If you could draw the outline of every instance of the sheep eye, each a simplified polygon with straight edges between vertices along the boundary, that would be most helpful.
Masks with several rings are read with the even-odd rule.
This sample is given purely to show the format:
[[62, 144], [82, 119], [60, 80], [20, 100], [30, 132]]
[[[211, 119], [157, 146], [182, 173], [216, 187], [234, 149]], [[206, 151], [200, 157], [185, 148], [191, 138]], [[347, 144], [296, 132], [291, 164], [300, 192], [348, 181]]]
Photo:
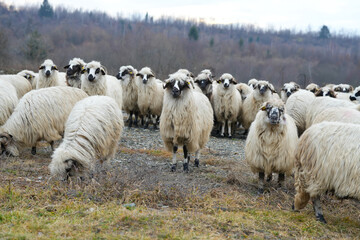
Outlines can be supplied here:
[[51, 68], [51, 70], [55, 70], [56, 69], [53, 65]]
[[87, 68], [87, 72], [89, 75], [90, 70], [91, 69]]
[[100, 68], [97, 68], [95, 72], [95, 74], [98, 74], [100, 72]]

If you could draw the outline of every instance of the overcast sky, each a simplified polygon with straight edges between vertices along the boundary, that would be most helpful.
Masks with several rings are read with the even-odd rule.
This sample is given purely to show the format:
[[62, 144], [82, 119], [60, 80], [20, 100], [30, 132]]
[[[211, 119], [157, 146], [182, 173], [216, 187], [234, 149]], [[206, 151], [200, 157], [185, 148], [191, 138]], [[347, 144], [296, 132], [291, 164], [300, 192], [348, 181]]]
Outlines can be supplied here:
[[[154, 0], [150, 1], [140, 0], [117, 0], [49, 0], [50, 4], [56, 7], [60, 5], [72, 10], [79, 9], [104, 11], [113, 16], [121, 15], [126, 17], [138, 12], [143, 17], [147, 12], [156, 19], [162, 16], [169, 16], [196, 19], [196, 20], [203, 19], [209, 23], [229, 23], [252, 24], [256, 26], [265, 28], [272, 27], [276, 29], [285, 28], [300, 30], [311, 30], [316, 31], [320, 29], [322, 25], [327, 25], [331, 32], [334, 31], [341, 33], [360, 34], [360, 0], [304, 0], [300, 1], [282, 0], [191, 0]], [[8, 4], [12, 4], [16, 6], [33, 5], [40, 6], [43, 0], [0, 0]]]

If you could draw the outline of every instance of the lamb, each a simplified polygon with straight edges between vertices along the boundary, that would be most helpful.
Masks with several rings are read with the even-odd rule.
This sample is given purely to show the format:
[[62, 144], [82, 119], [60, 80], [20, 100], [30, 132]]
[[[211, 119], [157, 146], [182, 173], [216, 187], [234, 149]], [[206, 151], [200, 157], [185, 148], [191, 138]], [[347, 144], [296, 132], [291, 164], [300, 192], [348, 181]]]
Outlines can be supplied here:
[[296, 193], [294, 201], [293, 209], [297, 211], [305, 207], [310, 199], [312, 200], [316, 219], [321, 222], [326, 223], [321, 207], [320, 196], [327, 191], [332, 191], [338, 198], [345, 198], [349, 197], [359, 199], [360, 201], [360, 161], [359, 157], [360, 153], [359, 145], [360, 131], [360, 126], [357, 124], [329, 122], [323, 122], [312, 126], [301, 136], [295, 156], [295, 185]]
[[213, 125], [213, 110], [209, 100], [205, 95], [194, 90], [192, 86], [189, 78], [186, 74], [180, 73], [170, 74], [170, 78], [165, 81], [165, 85], [164, 102], [166, 102], [163, 107], [160, 119], [160, 134], [168, 151], [172, 151], [173, 153], [171, 171], [176, 171], [176, 167], [177, 163], [176, 158], [176, 154], [179, 146], [183, 146], [184, 158], [183, 168], [185, 172], [190, 171], [188, 167], [190, 159], [190, 153], [195, 152], [195, 166], [198, 167], [199, 163], [200, 151], [205, 145], [208, 142]]
[[222, 124], [220, 136], [224, 138], [225, 126], [227, 123], [228, 131], [228, 137], [230, 138], [232, 137], [231, 126], [232, 123], [236, 123], [238, 118], [241, 113], [242, 101], [240, 93], [237, 90], [235, 86], [237, 82], [231, 74], [224, 73], [218, 81], [218, 86], [214, 92], [212, 101], [213, 105], [213, 109], [215, 114], [216, 120]]
[[128, 122], [129, 122], [128, 126], [132, 128], [133, 120], [133, 115], [134, 113], [135, 117], [134, 125], [137, 126], [138, 118], [138, 116], [140, 112], [138, 105], [138, 87], [135, 80], [137, 72], [137, 70], [130, 65], [126, 66], [121, 66], [119, 70], [119, 72], [116, 76], [116, 78], [120, 80], [122, 86], [123, 92], [123, 108], [129, 115]]
[[278, 173], [278, 183], [280, 187], [285, 178], [285, 174], [291, 174], [294, 164], [295, 157], [294, 153], [298, 142], [298, 138], [296, 126], [292, 118], [286, 114], [284, 104], [282, 100], [274, 98], [263, 104], [260, 110], [257, 114], [255, 120], [251, 125], [247, 140], [246, 138], [245, 153], [246, 161], [250, 166], [253, 173], [259, 173], [259, 191], [261, 194], [264, 190], [264, 180], [271, 181], [273, 172]]
[[18, 96], [15, 87], [11, 84], [6, 81], [2, 80], [0, 80], [0, 103], [1, 101], [0, 108], [0, 125], [1, 127], [5, 123], [12, 113], [18, 103]]
[[21, 71], [20, 72], [16, 74], [19, 75], [27, 79], [31, 85], [32, 89], [36, 89], [36, 85], [38, 77], [38, 73], [36, 73], [30, 70], [23, 70]]
[[243, 120], [242, 124], [245, 129], [248, 130], [251, 124], [254, 120], [257, 113], [263, 103], [269, 100], [273, 97], [273, 93], [275, 93], [276, 92], [272, 85], [268, 81], [262, 80], [261, 80], [256, 83], [254, 91], [246, 98], [243, 104], [242, 114]]
[[[138, 88], [138, 105], [140, 112], [146, 119], [145, 126], [143, 127], [147, 128], [149, 124], [149, 120], [151, 115], [160, 116], [162, 111], [163, 103], [163, 98], [164, 94], [163, 83], [156, 80], [154, 72], [148, 67], [144, 67], [138, 72], [136, 76], [137, 76], [136, 80]], [[156, 119], [154, 116], [153, 123], [154, 129], [156, 129]]]
[[14, 74], [9, 74], [7, 75], [0, 75], [0, 80], [3, 80], [9, 83], [15, 87], [17, 94], [18, 99], [22, 98], [26, 93], [32, 90], [31, 84], [30, 84], [28, 80], [23, 77], [22, 75]]
[[244, 83], [239, 83], [235, 85], [236, 88], [239, 92], [241, 96], [243, 102], [247, 97], [248, 97], [253, 90], [253, 88]]
[[314, 83], [309, 83], [311, 84], [307, 85], [306, 90], [307, 90], [315, 94], [315, 92], [316, 92], [320, 89], [319, 85], [318, 85]]
[[326, 87], [321, 87], [316, 93], [315, 91], [315, 95], [316, 97], [323, 96], [328, 96], [334, 98], [336, 98], [336, 93], [331, 88], [324, 86]]
[[63, 68], [66, 69], [66, 81], [67, 85], [72, 87], [81, 88], [81, 73], [84, 68], [85, 68], [86, 64], [82, 59], [78, 58], [74, 58], [70, 60], [68, 65], [67, 65]]
[[202, 70], [195, 79], [194, 83], [195, 83], [208, 98], [211, 99], [213, 91], [213, 84], [212, 86], [213, 80], [213, 76], [210, 70], [206, 69], [204, 70]]
[[254, 78], [252, 80], [251, 78], [248, 82], [248, 85], [253, 89], [255, 89], [256, 85], [258, 82], [258, 80]]
[[23, 96], [20, 100], [13, 113], [3, 126], [0, 129], [0, 142], [3, 149], [13, 156], [19, 156], [19, 147], [32, 147], [32, 154], [36, 154], [36, 143], [41, 140], [44, 140], [53, 145], [53, 141], [60, 140], [63, 134], [66, 120], [72, 108], [76, 102], [88, 96], [86, 93], [79, 89], [59, 86], [60, 87], [53, 87], [31, 91]]
[[323, 111], [328, 108], [337, 107], [345, 107], [354, 108], [355, 104], [349, 101], [341, 100], [333, 98], [327, 97], [316, 97], [308, 107], [306, 114], [306, 129], [310, 127], [313, 123], [314, 119]]
[[124, 124], [122, 113], [114, 99], [107, 96], [91, 96], [76, 103], [69, 116], [65, 126], [64, 139], [60, 145], [53, 154], [51, 163], [49, 167], [51, 175], [59, 177], [64, 181], [69, 177], [73, 176], [93, 170], [97, 161], [101, 163], [113, 157], [116, 152]]
[[81, 83], [81, 89], [86, 92], [90, 96], [97, 95], [101, 95], [108, 96], [114, 98], [118, 105], [121, 110], [123, 105], [122, 94], [122, 88], [116, 77], [108, 75], [106, 70], [104, 66], [102, 66], [100, 62], [96, 61], [92, 61], [86, 65], [86, 67], [82, 70]]
[[338, 84], [340, 85], [335, 85], [333, 89], [335, 92], [348, 93], [352, 92], [354, 90], [353, 86], [352, 86], [348, 84]]
[[338, 122], [349, 123], [360, 124], [360, 105], [356, 105], [355, 108], [338, 107], [330, 108], [324, 110], [317, 116], [316, 117], [313, 122], [313, 125], [322, 122], [326, 121], [331, 122]]
[[300, 89], [300, 85], [294, 82], [289, 82], [291, 83], [285, 83], [282, 88], [280, 93], [281, 99], [282, 99], [285, 104], [287, 100], [290, 96], [290, 95], [294, 93]]
[[55, 86], [66, 86], [64, 79], [64, 76], [60, 76], [58, 69], [51, 59], [47, 59], [40, 65], [39, 69], [38, 80], [37, 78], [36, 89], [37, 89]]
[[295, 93], [291, 95], [288, 99], [286, 103], [287, 114], [291, 116], [294, 120], [297, 127], [299, 137], [306, 129], [306, 115], [308, 107], [309, 107], [315, 98], [315, 96], [312, 92], [305, 90], [300, 90]]

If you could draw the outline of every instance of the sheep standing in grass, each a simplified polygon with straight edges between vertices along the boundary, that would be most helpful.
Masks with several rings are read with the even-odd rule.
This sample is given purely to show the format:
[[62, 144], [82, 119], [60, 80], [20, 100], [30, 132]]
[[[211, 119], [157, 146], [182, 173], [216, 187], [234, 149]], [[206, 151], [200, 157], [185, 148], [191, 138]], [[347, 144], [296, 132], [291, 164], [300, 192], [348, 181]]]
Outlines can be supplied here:
[[138, 116], [140, 112], [138, 105], [138, 88], [137, 84], [135, 80], [137, 72], [137, 70], [131, 66], [129, 65], [127, 66], [121, 66], [119, 70], [119, 72], [116, 76], [116, 78], [120, 80], [122, 86], [123, 94], [123, 108], [129, 115], [128, 122], [128, 126], [131, 127], [133, 123], [133, 115], [135, 115], [135, 119], [134, 124], [136, 127], [138, 124]]
[[0, 129], [0, 140], [3, 150], [7, 151], [10, 155], [17, 156], [19, 155], [18, 147], [32, 147], [32, 153], [36, 155], [36, 143], [41, 140], [49, 142], [52, 146], [54, 141], [61, 139], [63, 134], [66, 120], [73, 106], [80, 100], [88, 96], [86, 93], [79, 89], [67, 87], [51, 87], [45, 89], [33, 90], [23, 96], [20, 100], [13, 113], [3, 126]]
[[243, 104], [242, 114], [242, 118], [243, 120], [242, 124], [245, 129], [249, 129], [251, 124], [254, 120], [257, 113], [263, 103], [269, 100], [273, 97], [273, 93], [275, 93], [276, 92], [272, 85], [268, 81], [260, 80], [255, 84], [255, 88], [253, 92], [246, 98]]
[[49, 166], [51, 174], [59, 177], [64, 180], [68, 177], [77, 175], [94, 169], [96, 161], [103, 162], [113, 157], [117, 149], [123, 127], [123, 120], [122, 113], [114, 99], [107, 96], [92, 96], [79, 101], [73, 108], [69, 116], [65, 126], [64, 139], [58, 148], [54, 152], [52, 156], [52, 161]]
[[0, 125], [1, 127], [5, 123], [12, 113], [18, 103], [18, 98], [16, 90], [14, 86], [6, 81], [0, 80]]
[[164, 95], [163, 82], [157, 80], [153, 71], [148, 67], [144, 67], [137, 73], [136, 78], [138, 89], [138, 105], [141, 115], [145, 117], [145, 128], [147, 128], [149, 124], [151, 118], [153, 119], [153, 123], [154, 129], [156, 129], [157, 121], [156, 117], [160, 117], [163, 105], [163, 97]]
[[280, 96], [284, 103], [286, 103], [287, 100], [291, 95], [292, 94], [296, 92], [300, 89], [300, 87], [297, 83], [293, 82], [289, 82], [291, 83], [286, 83], [284, 84], [282, 90], [281, 88]]
[[36, 89], [44, 88], [56, 86], [66, 86], [64, 79], [59, 74], [58, 69], [51, 59], [47, 59], [41, 64], [39, 68], [39, 72], [37, 82]]
[[316, 219], [326, 224], [323, 214], [320, 201], [320, 196], [327, 191], [333, 191], [336, 196], [340, 198], [345, 198], [349, 197], [359, 199], [360, 201], [360, 150], [359, 146], [360, 130], [360, 126], [356, 124], [328, 122], [324, 122], [314, 125], [304, 132], [300, 139], [295, 156], [295, 184], [296, 194], [293, 209], [299, 210], [305, 207], [310, 198], [313, 202]]
[[241, 95], [235, 86], [237, 83], [233, 76], [231, 74], [225, 73], [220, 78], [217, 83], [219, 84], [213, 94], [212, 102], [216, 120], [222, 124], [220, 135], [221, 137], [225, 137], [225, 127], [227, 124], [228, 130], [228, 137], [231, 138], [232, 136], [231, 124], [236, 123], [241, 113], [242, 101]]
[[85, 65], [87, 66], [82, 70], [83, 73], [81, 77], [81, 89], [86, 92], [90, 96], [97, 95], [101, 95], [108, 96], [114, 98], [118, 105], [121, 110], [123, 105], [122, 100], [122, 89], [121, 85], [117, 79], [113, 76], [107, 75], [105, 67], [101, 65], [99, 61], [93, 61]]
[[263, 105], [257, 114], [255, 120], [252, 124], [246, 141], [245, 152], [246, 161], [250, 166], [252, 171], [259, 174], [259, 191], [263, 193], [265, 179], [269, 182], [272, 178], [272, 172], [279, 173], [278, 184], [281, 185], [285, 178], [285, 174], [290, 174], [294, 165], [294, 155], [298, 140], [296, 125], [290, 116], [285, 113], [284, 103], [279, 99], [272, 99], [264, 104]]
[[66, 82], [68, 86], [72, 87], [81, 88], [81, 73], [84, 68], [85, 68], [86, 64], [82, 59], [78, 58], [74, 58], [69, 61], [69, 64], [64, 67], [66, 70]]
[[0, 79], [9, 83], [15, 87], [17, 93], [18, 99], [22, 98], [26, 93], [32, 90], [31, 84], [30, 84], [28, 80], [23, 77], [23, 75], [17, 74], [11, 74], [7, 75], [0, 75]]
[[212, 86], [213, 80], [213, 76], [210, 70], [206, 69], [204, 70], [202, 70], [195, 79], [194, 83], [195, 83], [208, 98], [211, 99], [213, 91], [213, 84]]
[[298, 134], [299, 136], [305, 131], [306, 127], [306, 115], [308, 107], [309, 107], [314, 100], [315, 96], [312, 92], [304, 90], [300, 90], [295, 93], [291, 95], [288, 99], [286, 103], [287, 114], [291, 116], [295, 122], [296, 125], [298, 130]]
[[208, 99], [205, 95], [194, 90], [189, 78], [186, 74], [180, 73], [170, 74], [170, 78], [165, 81], [164, 105], [162, 111], [160, 119], [160, 134], [168, 151], [172, 151], [173, 153], [171, 171], [175, 171], [177, 162], [176, 159], [176, 154], [179, 146], [183, 146], [184, 158], [183, 168], [187, 173], [190, 159], [190, 153], [195, 152], [195, 166], [198, 167], [199, 163], [200, 150], [205, 146], [209, 139], [211, 130], [213, 126], [213, 111], [210, 103]]

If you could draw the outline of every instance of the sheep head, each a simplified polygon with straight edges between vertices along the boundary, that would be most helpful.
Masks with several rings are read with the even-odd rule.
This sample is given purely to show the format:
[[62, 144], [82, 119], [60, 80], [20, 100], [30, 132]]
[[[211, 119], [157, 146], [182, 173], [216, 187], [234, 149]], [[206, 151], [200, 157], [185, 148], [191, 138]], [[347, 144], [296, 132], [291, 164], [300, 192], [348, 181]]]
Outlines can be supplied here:
[[19, 156], [19, 152], [12, 135], [5, 132], [4, 132], [0, 134], [0, 141], [1, 145], [2, 153], [5, 152], [10, 155], [15, 157]]
[[[203, 72], [206, 70], [204, 70], [196, 77], [194, 82], [198, 84], [198, 85], [202, 91], [205, 91], [207, 86], [212, 84], [213, 81], [211, 72]], [[208, 69], [207, 71], [209, 71]]]
[[89, 82], [94, 82], [100, 78], [102, 77], [100, 76], [106, 75], [106, 68], [99, 63], [101, 62], [93, 61], [89, 63], [88, 63], [84, 69], [82, 71], [85, 75]]
[[352, 95], [349, 96], [351, 97], [349, 97], [351, 101], [356, 101], [356, 100], [360, 101], [360, 87], [356, 87]]
[[236, 85], [237, 83], [237, 82], [231, 74], [225, 73], [217, 80], [218, 85], [219, 84], [223, 84], [222, 85], [224, 89], [228, 89], [230, 86], [230, 84]]
[[83, 166], [77, 160], [73, 159], [67, 159], [56, 158], [50, 163], [49, 167], [51, 174], [52, 175], [58, 177], [59, 179], [64, 181], [69, 179], [69, 177], [72, 177], [77, 176], [83, 172], [84, 170]]
[[251, 79], [248, 81], [248, 85], [253, 89], [255, 89], [256, 85], [258, 81], [257, 79], [253, 78], [254, 79]]
[[273, 93], [277, 93], [276, 92], [272, 84], [271, 84], [267, 81], [263, 80], [259, 80], [255, 85], [255, 89], [254, 90], [260, 97], [269, 96]]
[[85, 67], [86, 63], [81, 59], [79, 58], [75, 58], [71, 60], [70, 60], [68, 65], [67, 65], [63, 68], [66, 69], [66, 76], [69, 77], [74, 77], [80, 75], [82, 71]]
[[292, 94], [300, 89], [300, 87], [297, 83], [293, 82], [289, 82], [291, 83], [285, 83], [282, 89], [280, 90], [284, 92], [285, 92], [286, 96], [288, 97]]
[[336, 98], [336, 92], [335, 94], [334, 90], [331, 89], [326, 87], [324, 87], [320, 88], [316, 93], [315, 91], [315, 95], [316, 97], [321, 96], [328, 96], [334, 98]]
[[47, 59], [40, 65], [39, 70], [39, 74], [41, 74], [47, 78], [51, 77], [55, 71], [58, 71], [58, 69], [55, 64], [54, 64], [52, 60], [48, 59]]
[[265, 112], [266, 114], [266, 121], [272, 125], [277, 125], [285, 121], [285, 109], [283, 101], [276, 99], [271, 99], [273, 100], [264, 103], [260, 109], [260, 110]]
[[192, 79], [187, 76], [187, 75], [183, 73], [177, 72], [178, 73], [171, 74], [169, 79], [165, 80], [164, 90], [165, 89], [167, 89], [172, 92], [171, 93], [174, 98], [179, 98], [184, 90], [194, 88], [192, 81]]
[[336, 85], [333, 90], [336, 92], [340, 92], [347, 93], [352, 92], [354, 89], [351, 85], [347, 84], [338, 84], [340, 85]]
[[315, 94], [320, 88], [317, 84], [311, 83], [306, 87], [306, 90], [313, 92]]
[[135, 75], [141, 79], [143, 84], [147, 84], [148, 81], [152, 79], [155, 79], [155, 75], [153, 71], [148, 67], [145, 67], [143, 68]]
[[121, 66], [117, 75], [116, 76], [117, 79], [120, 80], [125, 80], [128, 76], [129, 80], [134, 78], [137, 73], [136, 69], [135, 69], [130, 65], [126, 66]]

